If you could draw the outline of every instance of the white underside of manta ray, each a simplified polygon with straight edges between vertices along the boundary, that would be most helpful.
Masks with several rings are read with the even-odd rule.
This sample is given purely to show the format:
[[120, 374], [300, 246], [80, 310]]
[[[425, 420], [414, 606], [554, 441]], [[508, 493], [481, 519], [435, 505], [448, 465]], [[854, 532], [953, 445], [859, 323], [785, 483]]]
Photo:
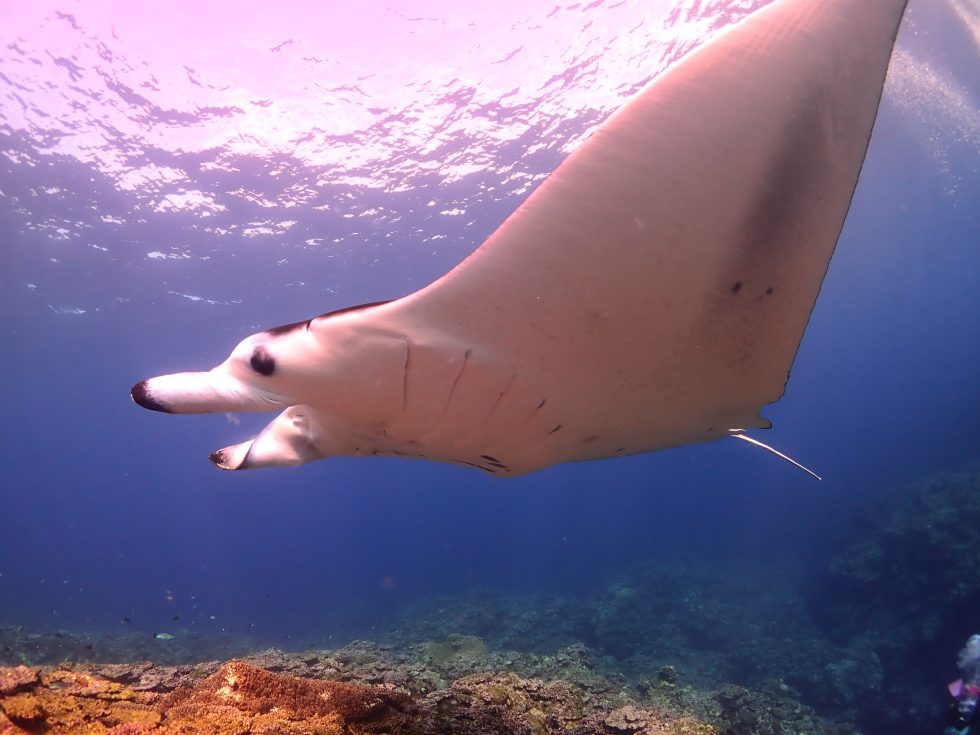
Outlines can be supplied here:
[[604, 123], [465, 261], [434, 283], [402, 299], [335, 312], [256, 334], [241, 342], [226, 361], [208, 372], [167, 375], [142, 381], [131, 394], [145, 408], [172, 413], [285, 410], [254, 439], [214, 452], [210, 459], [224, 470], [293, 465], [337, 455], [396, 455], [472, 465], [499, 476], [514, 476], [563, 462], [615, 457], [720, 438], [770, 424], [759, 416], [763, 406], [780, 398], [845, 218], [870, 137], [892, 48], [907, 0], [776, 0], [706, 43], [660, 75]]

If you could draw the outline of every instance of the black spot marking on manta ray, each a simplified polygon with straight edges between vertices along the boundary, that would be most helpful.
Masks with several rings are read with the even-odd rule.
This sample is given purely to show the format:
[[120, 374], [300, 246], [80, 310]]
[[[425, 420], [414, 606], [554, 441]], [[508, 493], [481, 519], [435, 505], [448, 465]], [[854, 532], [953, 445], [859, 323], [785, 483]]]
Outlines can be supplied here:
[[250, 359], [250, 364], [253, 370], [258, 373], [265, 376], [271, 376], [275, 370], [275, 360], [264, 346], [257, 346], [254, 350]]
[[507, 465], [489, 455], [481, 455], [481, 458], [487, 461], [491, 465], [496, 468], [504, 470], [506, 472], [510, 472], [511, 470]]
[[150, 393], [146, 385], [148, 381], [145, 380], [135, 384], [131, 390], [131, 397], [139, 406], [150, 410], [167, 413], [173, 413], [167, 407], [154, 399]]
[[773, 294], [774, 293], [774, 289], [770, 285], [770, 287], [766, 289], [765, 294], [766, 295], [768, 296]]
[[740, 281], [736, 281], [732, 286], [730, 291], [734, 294], [738, 293], [741, 290], [742, 286], [742, 282]]
[[557, 424], [549, 433], [549, 435], [553, 434], [560, 430], [563, 426], [561, 424]]

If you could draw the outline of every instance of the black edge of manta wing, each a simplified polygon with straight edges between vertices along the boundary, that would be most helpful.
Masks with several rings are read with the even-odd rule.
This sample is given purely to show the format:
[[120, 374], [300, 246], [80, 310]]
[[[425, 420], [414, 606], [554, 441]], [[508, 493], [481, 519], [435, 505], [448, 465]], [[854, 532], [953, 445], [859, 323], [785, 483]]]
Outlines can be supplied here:
[[344, 313], [362, 310], [391, 303], [392, 300], [384, 300], [364, 303], [359, 305], [354, 305], [337, 309], [317, 316], [316, 319], [325, 318], [339, 315]]
[[381, 300], [383, 301], [370, 302], [362, 304], [345, 307], [321, 314], [312, 318], [291, 323], [274, 327], [264, 330], [264, 333], [271, 336], [279, 336], [300, 328], [308, 328], [314, 320], [326, 318], [339, 315], [345, 313], [368, 309], [372, 307], [383, 305], [391, 302], [391, 300]]

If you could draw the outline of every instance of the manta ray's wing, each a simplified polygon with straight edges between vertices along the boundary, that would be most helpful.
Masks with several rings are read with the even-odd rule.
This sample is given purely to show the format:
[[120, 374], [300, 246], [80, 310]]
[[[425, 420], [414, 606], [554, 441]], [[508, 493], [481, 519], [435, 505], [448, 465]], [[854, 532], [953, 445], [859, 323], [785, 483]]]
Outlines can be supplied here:
[[489, 352], [507, 363], [548, 402], [535, 429], [543, 437], [560, 423], [564, 441], [554, 434], [537, 459], [548, 462], [643, 451], [725, 436], [730, 430], [766, 426], [759, 409], [782, 396], [788, 375], [840, 232], [867, 147], [905, 0], [779, 0], [749, 17], [674, 65], [619, 111], [563, 163], [483, 245], [452, 272], [421, 291], [378, 310], [374, 318], [408, 332], [449, 334], [474, 353]]
[[443, 278], [404, 299], [254, 335], [211, 373], [180, 374], [142, 382], [133, 397], [146, 407], [175, 412], [291, 407], [255, 440], [215, 454], [216, 464], [229, 468], [295, 463], [331, 454], [393, 453], [464, 462], [493, 472], [516, 474], [563, 461], [614, 456], [723, 437], [733, 430], [765, 426], [759, 410], [781, 395], [843, 223], [866, 151], [905, 0], [777, 0], [692, 52], [647, 86], [572, 154], [476, 252]]

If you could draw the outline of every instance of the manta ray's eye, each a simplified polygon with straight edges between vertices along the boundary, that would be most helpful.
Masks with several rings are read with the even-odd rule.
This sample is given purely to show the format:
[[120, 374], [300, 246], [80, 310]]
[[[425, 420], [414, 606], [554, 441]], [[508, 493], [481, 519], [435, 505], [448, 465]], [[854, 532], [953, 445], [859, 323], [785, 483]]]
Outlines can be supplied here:
[[264, 346], [259, 346], [254, 349], [250, 359], [250, 364], [253, 370], [261, 375], [268, 376], [272, 375], [275, 370], [275, 360]]

